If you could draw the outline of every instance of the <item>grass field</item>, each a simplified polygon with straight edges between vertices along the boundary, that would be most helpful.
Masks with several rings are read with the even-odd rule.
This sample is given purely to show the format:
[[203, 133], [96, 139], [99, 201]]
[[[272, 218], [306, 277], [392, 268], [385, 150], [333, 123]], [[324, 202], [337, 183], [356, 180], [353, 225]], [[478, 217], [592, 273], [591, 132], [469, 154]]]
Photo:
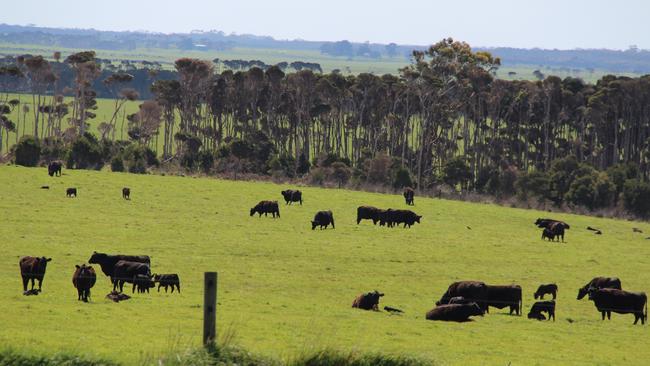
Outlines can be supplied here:
[[[649, 290], [650, 245], [643, 234], [632, 233], [632, 226], [650, 232], [647, 224], [559, 214], [551, 215], [571, 223], [566, 244], [542, 242], [533, 220], [548, 213], [417, 197], [414, 210], [424, 216], [422, 223], [410, 229], [374, 227], [369, 221], [356, 226], [356, 206], [363, 204], [397, 208], [405, 207], [401, 196], [304, 187], [304, 206], [281, 207], [282, 219], [249, 217], [248, 209], [261, 199], [280, 199], [281, 185], [195, 178], [65, 170], [61, 178], [50, 178], [44, 168], [1, 167], [0, 229], [3, 252], [0, 262], [0, 325], [0, 344], [30, 352], [70, 351], [132, 364], [143, 362], [165, 352], [199, 345], [201, 334], [203, 271], [219, 271], [218, 320], [220, 332], [235, 334], [235, 343], [253, 352], [285, 360], [307, 350], [326, 348], [412, 355], [451, 365], [474, 364], [499, 365], [557, 364], [584, 365], [648, 364], [648, 326], [632, 326], [633, 315], [616, 315], [604, 323], [589, 300], [576, 301], [577, 288], [595, 276], [620, 276], [625, 290]], [[462, 324], [425, 321], [423, 317], [453, 280], [480, 280], [493, 284], [519, 283], [524, 289], [524, 313], [530, 306], [538, 283], [558, 282], [557, 322], [539, 322], [493, 310], [490, 315]], [[182, 294], [150, 293], [116, 305], [103, 298], [110, 290], [110, 281], [99, 272], [91, 303], [80, 303], [71, 282], [74, 265], [86, 262], [93, 251], [151, 255], [153, 272], [180, 274]], [[17, 260], [23, 255], [51, 256], [41, 296], [23, 297]], [[386, 292], [381, 304], [405, 309], [403, 317], [357, 310], [350, 307], [356, 294], [375, 289]], [[311, 231], [309, 223], [315, 211], [333, 209], [337, 229]], [[65, 199], [65, 187], [78, 187], [79, 198]], [[131, 187], [132, 201], [121, 200], [121, 187]], [[602, 229], [605, 235], [596, 236], [584, 229], [588, 224]]]

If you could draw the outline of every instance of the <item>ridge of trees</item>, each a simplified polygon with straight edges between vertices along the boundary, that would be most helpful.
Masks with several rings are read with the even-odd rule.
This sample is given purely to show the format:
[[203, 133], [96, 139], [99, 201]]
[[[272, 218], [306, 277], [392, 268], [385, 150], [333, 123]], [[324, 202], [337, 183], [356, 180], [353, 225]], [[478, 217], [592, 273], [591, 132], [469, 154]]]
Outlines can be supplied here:
[[[0, 78], [7, 84], [26, 78], [33, 96], [35, 120], [34, 140], [25, 146], [44, 145], [40, 160], [66, 156], [69, 166], [100, 166], [107, 162], [135, 166], [129, 171], [142, 172], [160, 156], [166, 162], [174, 162], [188, 170], [262, 174], [284, 177], [308, 176], [313, 183], [332, 181], [345, 186], [349, 181], [399, 186], [410, 185], [427, 190], [444, 184], [458, 191], [537, 199], [561, 205], [581, 206], [593, 210], [621, 204], [636, 215], [645, 216], [650, 164], [650, 75], [637, 78], [606, 76], [593, 85], [578, 79], [549, 76], [537, 81], [507, 81], [493, 78], [502, 60], [485, 51], [474, 52], [467, 43], [445, 39], [422, 51], [413, 51], [413, 62], [395, 75], [316, 73], [308, 69], [288, 74], [276, 65], [263, 69], [254, 66], [245, 71], [227, 70], [217, 73], [211, 61], [183, 58], [175, 62], [177, 78], [151, 82], [152, 99], [142, 103], [138, 112], [127, 117], [129, 142], [116, 141], [112, 121], [100, 124], [100, 138], [87, 133], [88, 120], [93, 119], [93, 82], [100, 74], [93, 51], [71, 55], [64, 61], [74, 69], [73, 102], [65, 103], [59, 95], [43, 95], [44, 86], [57, 80], [51, 64], [36, 56], [2, 68]], [[117, 114], [122, 100], [129, 99], [127, 75], [105, 78], [103, 83], [120, 87], [115, 106]], [[16, 105], [0, 95], [0, 112], [11, 111]], [[87, 153], [93, 162], [77, 161]]]

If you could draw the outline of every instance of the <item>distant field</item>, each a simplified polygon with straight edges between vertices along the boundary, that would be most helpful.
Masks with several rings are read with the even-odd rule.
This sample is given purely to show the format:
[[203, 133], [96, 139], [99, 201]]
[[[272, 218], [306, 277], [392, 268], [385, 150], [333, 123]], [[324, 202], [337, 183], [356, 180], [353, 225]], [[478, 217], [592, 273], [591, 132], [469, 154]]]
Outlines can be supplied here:
[[[304, 206], [281, 206], [281, 219], [249, 217], [248, 209], [261, 199], [280, 199], [281, 185], [177, 177], [66, 170], [61, 178], [48, 177], [44, 168], [0, 166], [0, 181], [3, 191], [0, 207], [3, 254], [0, 260], [0, 325], [0, 344], [30, 352], [71, 351], [132, 364], [171, 349], [199, 345], [201, 336], [202, 272], [219, 271], [219, 330], [235, 332], [235, 343], [251, 351], [284, 359], [308, 349], [332, 348], [420, 356], [450, 365], [524, 365], [533, 364], [590, 365], [648, 364], [648, 326], [632, 326], [633, 315], [612, 315], [612, 320], [603, 322], [590, 300], [576, 301], [577, 288], [596, 275], [619, 276], [625, 289], [649, 292], [650, 245], [643, 234], [632, 233], [632, 226], [650, 232], [648, 224], [507, 208], [490, 205], [417, 198], [414, 210], [425, 217], [411, 229], [374, 227], [370, 222], [355, 225], [356, 206], [364, 204], [405, 209], [402, 196], [304, 187]], [[559, 283], [557, 322], [537, 322], [493, 309], [490, 315], [462, 324], [424, 321], [424, 315], [452, 281], [471, 279], [496, 284], [520, 283], [524, 290], [524, 312], [530, 307], [534, 290], [542, 281]], [[127, 302], [116, 304], [103, 299], [110, 289], [109, 280], [100, 273], [90, 304], [79, 303], [71, 281], [74, 265], [86, 262], [93, 251], [151, 255], [153, 272], [180, 274], [182, 294], [137, 294]], [[52, 256], [44, 282], [44, 291], [40, 296], [23, 297], [18, 266], [19, 257], [26, 255]], [[350, 305], [356, 294], [376, 289], [387, 293], [381, 303], [406, 310], [403, 317], [352, 309]], [[539, 216], [550, 216], [570, 222], [566, 244], [543, 242], [533, 222]], [[309, 220], [321, 209], [333, 209], [337, 229], [311, 231]], [[78, 187], [79, 198], [65, 199], [64, 189]], [[121, 187], [131, 187], [132, 201], [121, 200]], [[585, 229], [588, 225], [600, 228], [604, 234], [598, 237]]]
[[[228, 59], [260, 60], [268, 64], [273, 64], [285, 61], [289, 62], [296, 61], [315, 62], [320, 63], [325, 73], [338, 69], [345, 74], [349, 73], [356, 74], [367, 72], [378, 74], [397, 74], [399, 69], [408, 65], [410, 61], [403, 57], [373, 59], [356, 57], [352, 59], [323, 55], [318, 51], [251, 48], [234, 48], [226, 51], [189, 51], [174, 49], [138, 49], [131, 51], [96, 50], [98, 58], [158, 61], [163, 64], [163, 68], [172, 69], [174, 61], [182, 57], [189, 57], [210, 60], [217, 58]], [[556, 75], [563, 78], [567, 76], [579, 77], [588, 82], [594, 83], [604, 75], [612, 73], [606, 70], [595, 70], [591, 72], [585, 69], [568, 69], [549, 68], [542, 65], [506, 65], [500, 68], [497, 74], [499, 78], [510, 80], [516, 79], [527, 80], [536, 80], [533, 71], [538, 69], [546, 75]], [[39, 45], [19, 45], [4, 43], [0, 43], [0, 54], [39, 54], [49, 56], [55, 51], [62, 51], [63, 57], [82, 50], [57, 47], [46, 47]], [[625, 73], [614, 73], [618, 75], [639, 76], [639, 74]], [[514, 71], [517, 75], [508, 75]]]

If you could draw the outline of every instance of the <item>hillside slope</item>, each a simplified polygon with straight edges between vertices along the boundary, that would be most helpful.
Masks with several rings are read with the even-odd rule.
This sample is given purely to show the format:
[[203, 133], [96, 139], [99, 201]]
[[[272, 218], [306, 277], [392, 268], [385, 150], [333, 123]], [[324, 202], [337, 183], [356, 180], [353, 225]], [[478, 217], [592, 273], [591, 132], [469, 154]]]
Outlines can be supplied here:
[[[646, 364], [650, 354], [647, 344], [649, 326], [632, 326], [633, 315], [616, 315], [604, 323], [589, 300], [576, 301], [577, 289], [595, 276], [620, 276], [625, 290], [649, 291], [650, 242], [644, 239], [648, 234], [632, 233], [632, 226], [650, 233], [650, 225], [571, 215], [551, 214], [572, 224], [565, 244], [542, 242], [534, 220], [549, 213], [416, 197], [414, 210], [424, 216], [421, 224], [410, 229], [378, 227], [367, 221], [356, 226], [356, 207], [363, 204], [404, 209], [402, 196], [304, 187], [304, 206], [281, 207], [281, 219], [249, 217], [249, 208], [262, 199], [281, 199], [280, 191], [286, 187], [273, 184], [66, 170], [61, 178], [48, 177], [45, 168], [0, 167], [0, 229], [3, 252], [0, 262], [0, 325], [0, 344], [39, 352], [67, 350], [133, 363], [174, 348], [199, 345], [201, 337], [203, 271], [219, 271], [218, 320], [220, 332], [235, 332], [235, 342], [252, 351], [284, 359], [308, 349], [328, 347], [420, 356], [452, 365], [465, 364]], [[533, 302], [532, 295], [539, 283], [557, 282], [559, 288], [556, 322], [537, 322], [494, 309], [487, 316], [462, 324], [424, 321], [424, 315], [452, 281], [467, 279], [481, 280], [493, 284], [519, 283], [524, 289], [524, 313]], [[79, 303], [71, 279], [75, 264], [85, 263], [93, 251], [151, 255], [153, 272], [180, 274], [182, 294], [150, 293], [116, 304], [103, 299], [110, 289], [109, 280], [100, 273], [89, 304]], [[52, 256], [40, 296], [23, 297], [17, 260], [24, 255]], [[375, 289], [386, 293], [381, 303], [406, 310], [402, 317], [351, 309], [356, 294]], [[336, 230], [312, 231], [309, 222], [316, 211], [331, 208], [336, 220]], [[65, 199], [66, 187], [78, 187], [79, 198]], [[131, 187], [132, 201], [121, 199], [121, 187]], [[604, 231], [600, 237], [584, 229], [589, 225]]]

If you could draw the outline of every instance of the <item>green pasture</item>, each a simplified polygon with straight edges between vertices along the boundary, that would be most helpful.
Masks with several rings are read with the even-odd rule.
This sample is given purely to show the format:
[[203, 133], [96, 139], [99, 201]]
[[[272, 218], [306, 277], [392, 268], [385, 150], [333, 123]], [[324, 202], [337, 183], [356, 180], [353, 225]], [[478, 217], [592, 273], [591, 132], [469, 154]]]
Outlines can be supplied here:
[[[281, 206], [281, 219], [249, 217], [249, 208], [262, 199], [281, 199], [280, 191], [290, 186], [256, 182], [240, 182], [201, 178], [64, 170], [63, 177], [48, 177], [46, 169], [0, 166], [0, 240], [4, 252], [0, 259], [0, 344], [27, 352], [71, 352], [131, 364], [142, 363], [168, 351], [198, 346], [202, 338], [203, 271], [218, 271], [218, 331], [234, 337], [234, 343], [252, 352], [284, 360], [320, 348], [424, 357], [443, 365], [533, 365], [537, 364], [590, 365], [646, 364], [650, 357], [649, 326], [633, 325], [633, 315], [613, 315], [611, 321], [602, 321], [590, 300], [576, 301], [577, 289], [595, 276], [619, 276], [625, 290], [649, 291], [650, 243], [644, 234], [632, 233], [635, 226], [650, 234], [649, 224], [416, 197], [414, 210], [424, 218], [411, 229], [375, 227], [369, 221], [356, 225], [356, 207], [365, 203], [381, 207], [405, 208], [402, 196], [304, 187], [304, 205]], [[481, 280], [491, 284], [520, 284], [524, 290], [524, 313], [532, 306], [534, 289], [541, 283], [558, 283], [557, 322], [538, 322], [493, 309], [490, 314], [466, 323], [427, 322], [424, 317], [451, 282], [459, 280]], [[98, 267], [98, 279], [89, 304], [80, 302], [70, 280], [76, 264], [86, 263], [93, 251], [151, 255], [153, 272], [180, 274], [182, 294], [135, 294], [131, 300], [116, 304], [103, 298], [112, 288]], [[40, 296], [23, 297], [18, 262], [23, 255], [51, 257]], [[562, 219], [572, 224], [564, 244], [543, 242], [533, 220], [541, 216]], [[402, 316], [351, 309], [351, 303], [357, 294], [376, 289], [386, 293], [379, 306], [389, 305], [406, 311]], [[337, 229], [311, 230], [309, 222], [317, 210], [333, 210]], [[79, 198], [65, 198], [66, 187], [78, 187]], [[131, 187], [131, 201], [121, 199], [121, 187]], [[587, 225], [602, 229], [602, 237], [585, 229]]]

